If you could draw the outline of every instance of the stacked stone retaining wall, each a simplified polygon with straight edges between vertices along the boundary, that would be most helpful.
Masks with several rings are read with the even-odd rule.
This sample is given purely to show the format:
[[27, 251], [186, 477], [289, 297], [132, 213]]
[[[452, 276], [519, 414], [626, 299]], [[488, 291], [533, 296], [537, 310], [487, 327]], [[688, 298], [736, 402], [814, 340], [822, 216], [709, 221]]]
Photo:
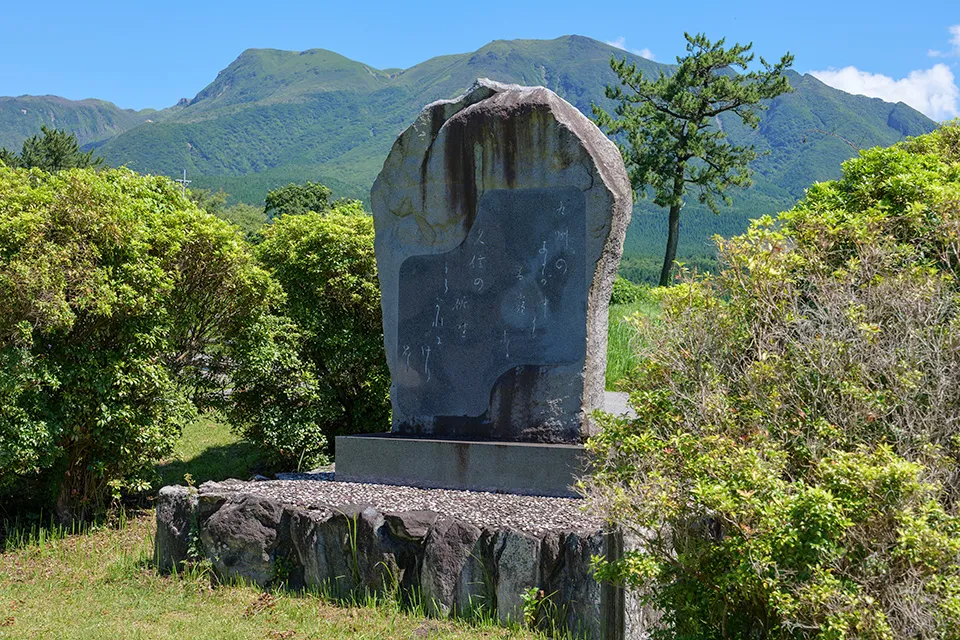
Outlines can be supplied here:
[[338, 598], [367, 593], [390, 594], [404, 599], [419, 598], [433, 616], [461, 615], [482, 606], [505, 623], [524, 621], [524, 594], [532, 594], [542, 605], [530, 609], [574, 637], [612, 639], [644, 637], [653, 617], [619, 589], [595, 581], [590, 564], [594, 556], [614, 557], [623, 550], [622, 536], [602, 533], [598, 522], [581, 513], [577, 500], [304, 480], [207, 483], [196, 489], [176, 485], [160, 489], [154, 562], [164, 571], [181, 567], [190, 557], [207, 559], [223, 580], [243, 580], [265, 587], [281, 584], [294, 588], [317, 588]]

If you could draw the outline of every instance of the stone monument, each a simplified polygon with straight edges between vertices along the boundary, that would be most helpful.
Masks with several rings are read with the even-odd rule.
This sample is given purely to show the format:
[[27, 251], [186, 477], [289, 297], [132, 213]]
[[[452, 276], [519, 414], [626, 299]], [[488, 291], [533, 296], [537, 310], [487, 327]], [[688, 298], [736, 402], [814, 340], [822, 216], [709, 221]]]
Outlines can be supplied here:
[[337, 438], [337, 479], [563, 495], [580, 468], [581, 440], [592, 432], [591, 412], [604, 406], [608, 304], [632, 207], [631, 187], [618, 148], [584, 115], [547, 88], [500, 84], [483, 78], [459, 98], [431, 103], [396, 141], [371, 192], [376, 234], [375, 246], [381, 287], [385, 347], [392, 380], [393, 433]]

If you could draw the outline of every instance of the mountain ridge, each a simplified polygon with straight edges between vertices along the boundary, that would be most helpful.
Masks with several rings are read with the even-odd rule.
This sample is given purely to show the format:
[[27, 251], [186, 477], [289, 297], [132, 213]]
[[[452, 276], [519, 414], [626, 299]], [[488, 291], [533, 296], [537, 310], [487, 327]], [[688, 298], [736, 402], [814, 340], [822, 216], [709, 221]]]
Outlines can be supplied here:
[[[627, 58], [646, 73], [670, 72], [671, 67], [580, 35], [546, 40], [495, 40], [472, 52], [436, 56], [405, 69], [382, 70], [322, 48], [297, 52], [274, 49], [246, 49], [191, 99], [145, 116], [118, 116], [112, 130], [91, 132], [85, 143], [114, 166], [124, 164], [140, 172], [178, 176], [185, 168], [196, 187], [223, 188], [236, 200], [260, 203], [267, 190], [291, 181], [317, 180], [333, 188], [335, 195], [367, 199], [371, 185], [397, 135], [411, 123], [426, 103], [462, 94], [479, 76], [510, 83], [547, 86], [589, 116], [593, 102], [610, 109], [613, 105], [605, 98], [604, 87], [617, 81], [609, 65], [611, 57]], [[681, 254], [705, 253], [711, 234], [731, 235], [745, 229], [747, 219], [789, 208], [812, 182], [839, 177], [840, 163], [861, 148], [888, 144], [933, 130], [935, 123], [903, 103], [893, 104], [836, 90], [813, 77], [789, 71], [795, 91], [771, 101], [756, 131], [743, 126], [735, 116], [723, 115], [718, 121], [734, 144], [754, 144], [763, 155], [754, 163], [755, 185], [749, 190], [732, 192], [734, 207], [715, 217], [693, 201], [684, 211]], [[628, 236], [627, 253], [654, 255], [661, 252], [665, 236], [664, 215], [647, 201], [640, 201]], [[0, 141], [8, 126], [0, 107]]]
[[121, 108], [109, 101], [96, 98], [86, 98], [79, 100], [71, 100], [57, 95], [23, 95], [19, 96], [0, 96], [0, 146], [17, 151], [25, 139], [39, 132], [42, 125], [58, 128], [65, 128], [74, 133], [81, 145], [103, 140], [128, 130], [144, 122], [158, 111], [153, 109], [135, 110]]

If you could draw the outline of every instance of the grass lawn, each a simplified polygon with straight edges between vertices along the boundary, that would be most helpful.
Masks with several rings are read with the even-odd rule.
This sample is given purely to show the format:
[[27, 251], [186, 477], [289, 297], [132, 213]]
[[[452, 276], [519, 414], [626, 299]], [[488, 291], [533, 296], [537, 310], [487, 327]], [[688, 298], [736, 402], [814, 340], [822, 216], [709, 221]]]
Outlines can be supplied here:
[[255, 473], [264, 473], [268, 471], [265, 462], [254, 445], [243, 440], [230, 430], [230, 426], [215, 413], [209, 413], [184, 428], [183, 434], [176, 446], [173, 456], [158, 465], [157, 470], [161, 479], [159, 486], [174, 484], [185, 484], [184, 476], [189, 474], [193, 483], [198, 485], [208, 480], [222, 480], [228, 478], [247, 479]]
[[606, 378], [606, 389], [611, 390], [617, 390], [617, 383], [631, 370], [638, 364], [635, 351], [636, 332], [629, 324], [627, 319], [638, 313], [647, 316], [658, 315], [659, 307], [655, 301], [643, 300], [630, 304], [610, 305], [609, 312], [608, 344]]

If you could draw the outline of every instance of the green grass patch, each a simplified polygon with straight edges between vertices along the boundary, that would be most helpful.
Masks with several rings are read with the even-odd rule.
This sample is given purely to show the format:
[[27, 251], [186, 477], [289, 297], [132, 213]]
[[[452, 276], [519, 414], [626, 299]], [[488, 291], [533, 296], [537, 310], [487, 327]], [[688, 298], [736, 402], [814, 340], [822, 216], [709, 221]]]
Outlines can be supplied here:
[[255, 473], [267, 474], [266, 462], [256, 446], [244, 440], [231, 430], [230, 425], [217, 413], [208, 413], [186, 426], [172, 456], [158, 464], [157, 469], [160, 476], [160, 486], [185, 483], [185, 477], [189, 474], [191, 483], [198, 484], [211, 480], [218, 481], [230, 478], [247, 479]]
[[160, 576], [151, 566], [154, 524], [153, 511], [145, 511], [113, 526], [92, 527], [81, 535], [56, 535], [25, 541], [0, 555], [0, 638], [91, 639], [137, 638], [162, 639], [255, 639], [426, 638], [481, 639], [538, 637], [519, 629], [428, 619], [385, 602], [345, 608], [314, 594], [268, 593], [246, 585], [211, 586], [209, 574], [195, 572], [176, 577]]
[[618, 383], [632, 370], [637, 366], [638, 362], [636, 354], [637, 348], [637, 331], [630, 323], [630, 318], [638, 314], [642, 316], [656, 316], [659, 312], [659, 307], [654, 300], [644, 299], [630, 304], [610, 305], [609, 312], [608, 343], [606, 377], [606, 389], [611, 390], [618, 390]]

